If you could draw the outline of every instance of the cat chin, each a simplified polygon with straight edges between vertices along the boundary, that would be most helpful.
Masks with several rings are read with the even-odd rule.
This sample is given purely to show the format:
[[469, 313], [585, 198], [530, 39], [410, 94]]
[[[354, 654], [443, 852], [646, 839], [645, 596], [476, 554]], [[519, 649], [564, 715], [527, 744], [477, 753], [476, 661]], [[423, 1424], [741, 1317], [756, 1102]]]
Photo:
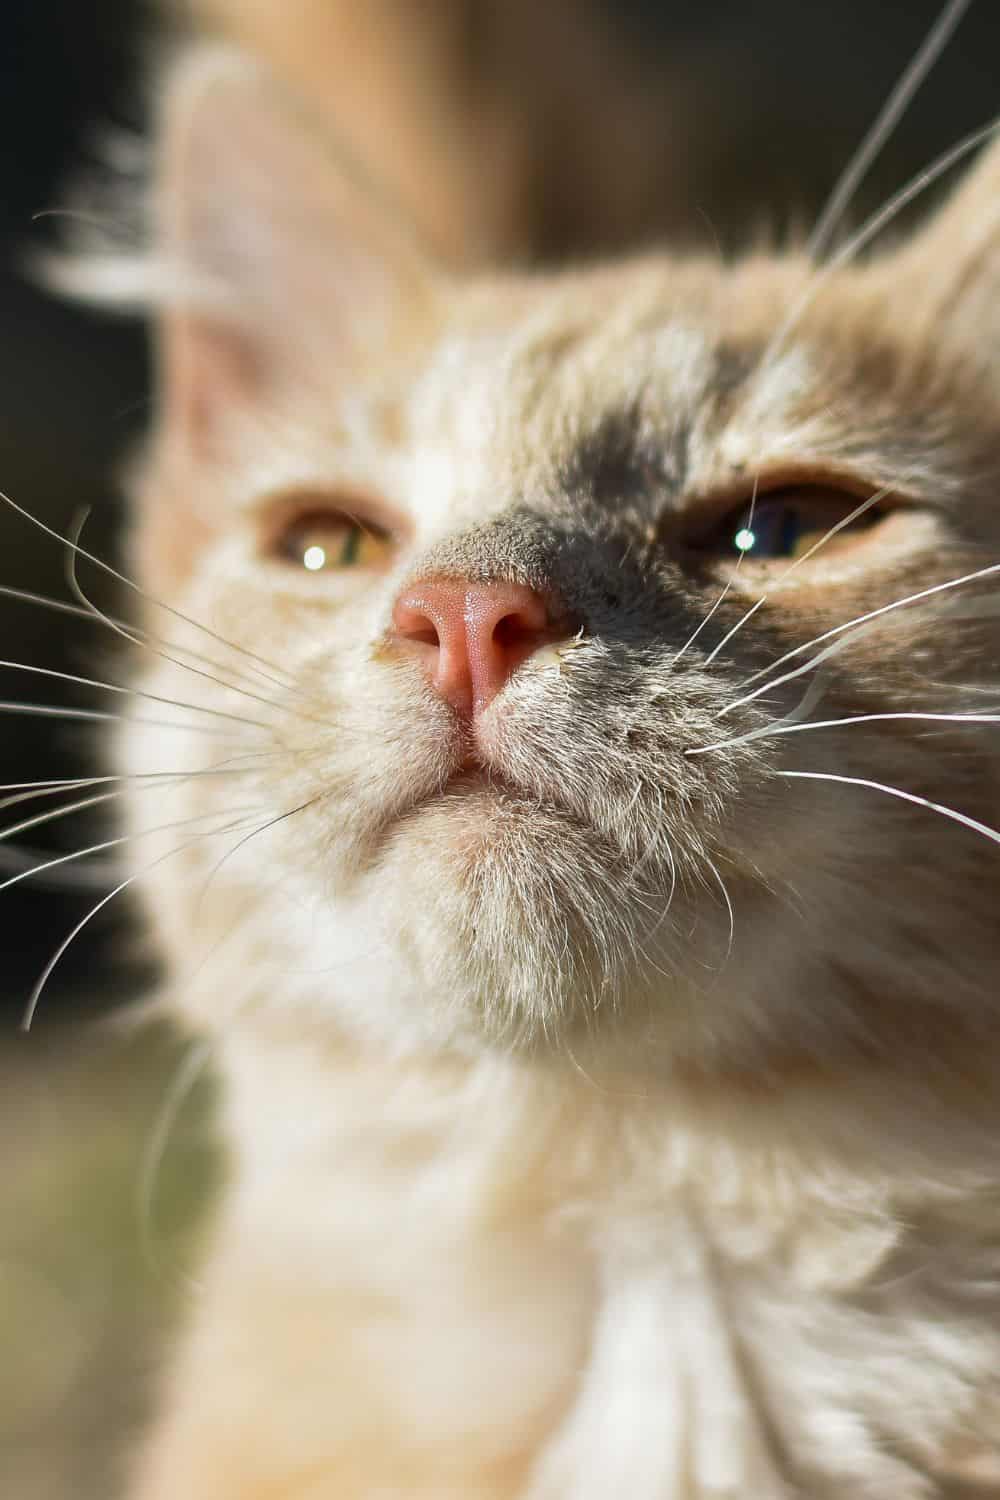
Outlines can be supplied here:
[[535, 1047], [611, 1025], [638, 1011], [647, 1016], [651, 998], [670, 984], [665, 966], [675, 937], [667, 872], [660, 886], [647, 870], [641, 883], [623, 871], [621, 855], [567, 810], [544, 806], [514, 789], [467, 778], [441, 796], [406, 813], [382, 836], [377, 856], [333, 901], [329, 942], [378, 955], [368, 972], [362, 958], [342, 995], [358, 990], [378, 998], [365, 1019], [366, 1027], [378, 1012], [390, 1037], [398, 1027], [449, 1042], [457, 1040]]

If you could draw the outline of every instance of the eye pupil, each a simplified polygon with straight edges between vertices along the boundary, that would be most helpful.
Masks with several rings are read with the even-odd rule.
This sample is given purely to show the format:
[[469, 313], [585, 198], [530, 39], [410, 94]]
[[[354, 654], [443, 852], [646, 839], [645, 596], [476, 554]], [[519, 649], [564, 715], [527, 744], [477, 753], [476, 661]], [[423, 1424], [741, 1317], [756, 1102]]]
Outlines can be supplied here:
[[772, 562], [798, 562], [821, 552], [821, 561], [851, 553], [867, 542], [900, 507], [890, 502], [882, 503], [886, 491], [881, 491], [864, 500], [837, 487], [804, 484], [764, 492], [717, 517], [712, 525], [702, 527], [695, 511], [686, 534], [681, 523], [680, 540], [692, 553], [742, 561], [745, 569]]
[[342, 566], [349, 566], [357, 561], [363, 533], [361, 527], [355, 523], [346, 530], [339, 561]]
[[741, 519], [741, 523], [732, 539], [732, 547], [740, 555], [750, 554], [755, 558], [781, 558], [794, 556], [803, 533], [810, 531], [799, 507], [789, 501], [765, 501], [757, 507], [748, 508]]
[[292, 518], [270, 542], [269, 550], [273, 556], [311, 574], [329, 573], [344, 570], [370, 571], [388, 566], [396, 550], [395, 537], [375, 521], [331, 508], [323, 510], [311, 510]]

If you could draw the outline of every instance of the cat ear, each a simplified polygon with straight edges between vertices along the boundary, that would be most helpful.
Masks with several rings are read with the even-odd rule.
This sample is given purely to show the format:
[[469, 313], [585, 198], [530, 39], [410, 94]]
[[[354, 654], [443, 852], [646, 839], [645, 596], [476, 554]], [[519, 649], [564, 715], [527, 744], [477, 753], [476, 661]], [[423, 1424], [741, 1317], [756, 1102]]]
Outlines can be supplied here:
[[165, 303], [160, 329], [163, 431], [167, 440], [196, 448], [211, 445], [222, 427], [251, 418], [278, 389], [313, 378], [330, 390], [362, 357], [377, 357], [380, 345], [425, 314], [435, 279], [414, 246], [304, 119], [298, 117], [271, 80], [240, 56], [221, 50], [200, 55], [180, 69], [167, 93], [157, 191], [158, 263], [164, 271]]
[[978, 348], [993, 331], [1000, 347], [1000, 142], [987, 148], [937, 214], [903, 251], [890, 258], [889, 267], [895, 287], [905, 303], [909, 301], [911, 322], [919, 319], [926, 328], [973, 340]]

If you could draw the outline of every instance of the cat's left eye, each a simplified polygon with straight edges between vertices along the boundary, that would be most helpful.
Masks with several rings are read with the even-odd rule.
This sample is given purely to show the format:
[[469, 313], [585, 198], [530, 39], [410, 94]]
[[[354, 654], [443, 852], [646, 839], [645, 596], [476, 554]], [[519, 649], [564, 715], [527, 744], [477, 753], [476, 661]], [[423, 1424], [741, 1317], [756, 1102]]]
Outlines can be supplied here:
[[331, 510], [298, 517], [286, 524], [273, 545], [273, 552], [278, 558], [308, 573], [318, 574], [352, 569], [367, 570], [384, 568], [391, 562], [395, 548], [394, 540], [390, 533], [373, 521]]
[[889, 509], [882, 503], [865, 505], [858, 497], [834, 490], [791, 488], [763, 495], [728, 512], [709, 529], [688, 540], [694, 552], [750, 562], [797, 561], [814, 551], [826, 558], [850, 552], [867, 540], [886, 518]]

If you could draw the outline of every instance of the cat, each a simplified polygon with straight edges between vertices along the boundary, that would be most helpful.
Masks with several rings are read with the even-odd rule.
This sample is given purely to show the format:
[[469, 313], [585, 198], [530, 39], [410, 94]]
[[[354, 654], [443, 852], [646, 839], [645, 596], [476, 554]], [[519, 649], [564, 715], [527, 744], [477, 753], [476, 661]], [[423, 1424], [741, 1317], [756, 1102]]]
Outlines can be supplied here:
[[[464, 275], [437, 265], [259, 64], [205, 46], [179, 62], [165, 96], [155, 188], [157, 247], [141, 271], [158, 314], [159, 397], [155, 431], [136, 481], [132, 565], [150, 597], [133, 714], [116, 743], [117, 773], [128, 777], [134, 876], [167, 968], [169, 1005], [218, 1057], [231, 1176], [151, 1433], [134, 1467], [133, 1500], [388, 1500], [914, 1500], [957, 1495], [962, 1477], [1000, 1484], [1000, 1095], [993, 1042], [1000, 1008], [998, 676], [1000, 149], [988, 149], [934, 218], [894, 251], [816, 266], [804, 255], [680, 258], [658, 253], [562, 272]], [[149, 700], [179, 704], [171, 728], [150, 724]]]

